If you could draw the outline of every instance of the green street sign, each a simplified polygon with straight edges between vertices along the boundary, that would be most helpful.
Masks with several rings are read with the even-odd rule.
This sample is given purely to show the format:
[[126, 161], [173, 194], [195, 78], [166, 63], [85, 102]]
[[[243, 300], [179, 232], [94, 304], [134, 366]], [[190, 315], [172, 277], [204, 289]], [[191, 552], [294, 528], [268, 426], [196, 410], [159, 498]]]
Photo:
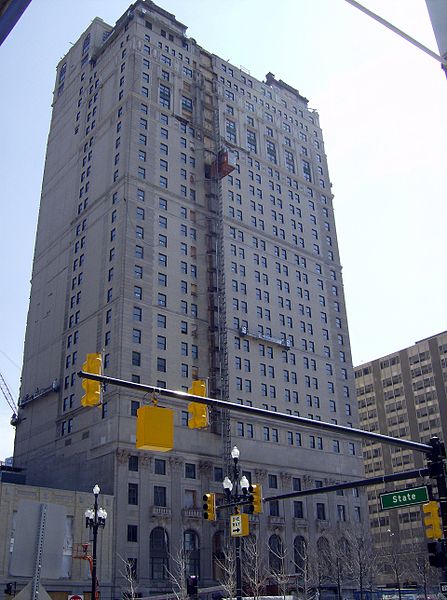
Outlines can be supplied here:
[[380, 494], [381, 509], [386, 510], [424, 503], [429, 501], [428, 486], [421, 486], [414, 488], [409, 488], [404, 490]]

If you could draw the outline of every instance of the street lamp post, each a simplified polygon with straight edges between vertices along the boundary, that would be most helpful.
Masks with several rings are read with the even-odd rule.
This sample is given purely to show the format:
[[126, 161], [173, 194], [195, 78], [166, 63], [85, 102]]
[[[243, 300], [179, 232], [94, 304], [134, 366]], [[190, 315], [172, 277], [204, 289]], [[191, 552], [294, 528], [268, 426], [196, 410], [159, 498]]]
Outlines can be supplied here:
[[97, 562], [96, 564], [97, 556], [97, 541], [98, 531], [99, 527], [104, 528], [107, 516], [107, 512], [102, 507], [98, 508], [98, 498], [100, 491], [100, 487], [96, 484], [93, 489], [94, 499], [94, 507], [86, 510], [85, 512], [86, 526], [92, 532], [93, 538], [92, 559], [91, 578], [92, 576], [91, 593], [91, 600], [98, 600], [99, 594], [97, 590]]
[[[234, 504], [234, 514], [239, 514], [239, 510], [238, 502], [247, 501], [250, 483], [245, 475], [239, 480], [240, 472], [239, 462], [240, 451], [235, 445], [230, 453], [233, 460], [233, 483], [227, 475], [223, 482], [223, 486], [227, 501]], [[236, 596], [237, 600], [242, 600], [242, 576], [241, 553], [241, 541], [239, 536], [235, 536], [235, 560], [236, 582]], [[242, 493], [239, 493], [239, 486], [240, 488]]]

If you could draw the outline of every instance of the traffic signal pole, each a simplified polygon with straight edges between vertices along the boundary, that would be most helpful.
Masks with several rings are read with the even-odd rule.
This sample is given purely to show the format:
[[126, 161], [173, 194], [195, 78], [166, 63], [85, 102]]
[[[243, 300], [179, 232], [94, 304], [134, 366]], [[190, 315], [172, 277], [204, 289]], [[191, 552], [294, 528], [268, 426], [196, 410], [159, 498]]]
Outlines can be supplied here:
[[439, 438], [434, 437], [429, 441], [432, 448], [432, 453], [428, 455], [428, 468], [430, 473], [430, 477], [434, 478], [436, 482], [437, 488], [443, 534], [442, 547], [443, 555], [446, 563], [442, 568], [443, 581], [447, 581], [447, 550], [446, 546], [447, 534], [447, 489], [445, 463], [446, 453], [444, 443], [439, 440]]
[[347, 489], [370, 486], [389, 482], [406, 480], [421, 477], [425, 477], [429, 476], [429, 468], [421, 468], [392, 474], [336, 484], [292, 492], [284, 494], [271, 496], [263, 498], [264, 502], [294, 498], [304, 496], [330, 492]]
[[277, 412], [271, 412], [267, 410], [245, 405], [241, 405], [208, 397], [196, 395], [190, 393], [174, 390], [123, 380], [116, 378], [83, 371], [79, 371], [78, 376], [85, 379], [90, 379], [104, 384], [113, 385], [177, 400], [183, 400], [189, 403], [193, 401], [219, 409], [232, 411], [260, 417], [270, 421], [289, 423], [314, 430], [321, 430], [358, 439], [365, 439], [399, 447], [406, 448], [428, 454], [433, 453], [433, 446], [412, 440], [400, 439], [374, 432], [365, 431], [360, 429], [319, 421], [304, 417]]
[[[240, 412], [262, 418], [268, 421], [281, 422], [315, 430], [329, 431], [333, 435], [368, 440], [421, 452], [427, 455], [427, 464], [426, 468], [374, 478], [349, 482], [315, 490], [308, 490], [280, 496], [283, 498], [327, 491], [352, 487], [358, 487], [391, 481], [403, 480], [418, 477], [430, 477], [436, 481], [442, 526], [443, 539], [439, 541], [441, 560], [437, 567], [441, 567], [445, 582], [447, 578], [447, 488], [445, 462], [446, 456], [444, 444], [435, 436], [431, 438], [429, 444], [403, 439], [396, 438], [378, 433], [325, 422], [278, 412], [273, 413], [266, 410], [207, 397], [199, 395], [132, 382], [85, 371], [79, 371], [78, 376], [84, 379], [96, 381], [105, 384], [113, 385], [147, 393], [155, 394], [168, 398], [185, 401], [189, 403], [193, 401], [222, 410]], [[264, 498], [264, 501], [270, 501], [279, 497]]]

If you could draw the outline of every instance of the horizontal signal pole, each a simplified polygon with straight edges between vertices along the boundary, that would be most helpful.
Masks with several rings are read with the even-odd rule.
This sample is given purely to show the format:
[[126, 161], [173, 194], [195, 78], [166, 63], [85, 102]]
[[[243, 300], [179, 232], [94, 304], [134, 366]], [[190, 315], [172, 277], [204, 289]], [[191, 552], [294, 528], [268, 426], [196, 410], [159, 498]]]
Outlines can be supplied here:
[[323, 487], [315, 488], [262, 498], [264, 502], [298, 497], [324, 493], [341, 490], [360, 487], [364, 487], [383, 483], [426, 477], [430, 475], [430, 469], [426, 468], [421, 468], [398, 473], [380, 476], [348, 482], [341, 483]]
[[447, 66], [447, 59], [437, 54], [418, 41], [395, 26], [388, 21], [368, 9], [355, 0], [345, 0], [351, 5], [389, 29], [425, 53], [439, 62], [445, 67]]
[[260, 417], [277, 422], [282, 422], [316, 430], [328, 431], [334, 434], [374, 441], [403, 448], [408, 448], [430, 455], [433, 451], [433, 446], [410, 440], [401, 439], [377, 433], [297, 416], [290, 415], [258, 408], [191, 394], [185, 392], [172, 390], [144, 384], [127, 381], [116, 378], [79, 371], [78, 376], [82, 378], [98, 381], [104, 384], [113, 385], [147, 393], [157, 394], [169, 398], [201, 403], [212, 407], [239, 412]]

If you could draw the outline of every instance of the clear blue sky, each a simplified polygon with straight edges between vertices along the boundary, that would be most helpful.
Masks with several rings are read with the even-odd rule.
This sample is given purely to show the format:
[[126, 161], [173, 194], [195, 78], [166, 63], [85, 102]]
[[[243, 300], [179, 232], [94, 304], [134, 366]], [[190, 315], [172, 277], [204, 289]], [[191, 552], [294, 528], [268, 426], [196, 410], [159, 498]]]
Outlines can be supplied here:
[[[261, 80], [269, 70], [299, 90], [320, 113], [332, 181], [354, 363], [369, 360], [412, 344], [417, 340], [447, 329], [446, 304], [447, 293], [445, 227], [447, 220], [446, 200], [447, 80], [438, 63], [341, 0], [229, 0], [159, 0], [159, 4], [172, 13], [189, 28], [187, 32], [206, 48], [248, 70]], [[18, 394], [34, 241], [56, 64], [96, 15], [113, 25], [131, 0], [34, 0], [0, 50], [1, 113], [0, 130], [1, 149], [0, 256], [1, 289], [0, 302], [0, 370], [16, 398]], [[436, 46], [424, 0], [361, 0], [369, 7], [432, 49]], [[0, 396], [0, 459], [12, 454], [13, 429], [9, 426], [10, 410]]]

